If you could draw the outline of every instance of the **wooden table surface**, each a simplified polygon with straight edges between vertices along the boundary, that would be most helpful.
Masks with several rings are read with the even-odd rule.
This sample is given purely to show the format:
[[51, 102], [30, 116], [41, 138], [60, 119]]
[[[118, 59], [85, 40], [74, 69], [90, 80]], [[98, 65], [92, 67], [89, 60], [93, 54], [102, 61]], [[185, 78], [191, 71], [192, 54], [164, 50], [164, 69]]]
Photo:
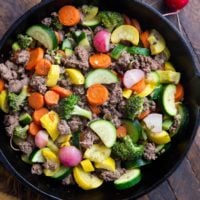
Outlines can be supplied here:
[[[163, 183], [158, 187], [143, 197], [139, 198], [139, 200], [176, 200], [174, 199], [183, 200], [200, 200], [200, 128], [192, 146], [189, 152], [184, 160], [177, 170]], [[183, 34], [191, 44], [195, 53], [196, 53], [197, 57], [196, 61], [199, 66], [200, 56], [200, 33], [199, 35], [200, 27], [200, 5], [199, 0], [193, 0], [179, 13]], [[0, 0], [0, 38], [5, 32], [11, 24], [27, 10], [36, 4], [40, 2], [40, 0]], [[167, 12], [161, 0], [143, 0], [146, 2], [159, 9], [162, 14]], [[172, 17], [168, 17], [175, 25], [177, 28], [177, 20], [176, 15]], [[5, 196], [1, 198], [0, 199], [6, 200]], [[37, 198], [33, 194], [34, 200]], [[10, 196], [9, 199], [13, 199]]]

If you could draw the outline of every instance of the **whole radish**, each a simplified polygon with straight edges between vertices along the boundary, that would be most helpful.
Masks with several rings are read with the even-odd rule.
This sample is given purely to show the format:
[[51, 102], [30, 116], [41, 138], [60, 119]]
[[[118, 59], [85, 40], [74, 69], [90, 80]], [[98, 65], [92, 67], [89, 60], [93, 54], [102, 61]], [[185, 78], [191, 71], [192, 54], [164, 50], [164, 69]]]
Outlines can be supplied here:
[[176, 11], [181, 9], [187, 5], [189, 1], [190, 0], [164, 0], [166, 5], [167, 5], [167, 7], [173, 11]]
[[48, 139], [49, 141], [48, 137], [48, 133], [46, 131], [42, 130], [41, 130], [36, 134], [35, 139], [35, 144], [38, 148], [42, 148], [46, 146], [48, 143]]

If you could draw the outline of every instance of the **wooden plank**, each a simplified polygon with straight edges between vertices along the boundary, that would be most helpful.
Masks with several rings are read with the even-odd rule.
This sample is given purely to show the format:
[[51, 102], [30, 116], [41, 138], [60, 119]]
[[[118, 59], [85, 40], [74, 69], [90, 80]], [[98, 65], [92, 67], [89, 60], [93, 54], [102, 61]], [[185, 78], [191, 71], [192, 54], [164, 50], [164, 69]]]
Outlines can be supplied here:
[[164, 182], [159, 186], [151, 192], [148, 195], [149, 199], [152, 200], [176, 200], [176, 196], [175, 196], [173, 191], [170, 187], [170, 186], [166, 180], [165, 182]]
[[191, 166], [188, 160], [189, 159], [185, 159], [181, 165], [169, 179], [169, 182], [177, 198], [177, 200], [199, 200], [200, 198], [200, 186], [199, 182], [195, 176], [191, 168]]

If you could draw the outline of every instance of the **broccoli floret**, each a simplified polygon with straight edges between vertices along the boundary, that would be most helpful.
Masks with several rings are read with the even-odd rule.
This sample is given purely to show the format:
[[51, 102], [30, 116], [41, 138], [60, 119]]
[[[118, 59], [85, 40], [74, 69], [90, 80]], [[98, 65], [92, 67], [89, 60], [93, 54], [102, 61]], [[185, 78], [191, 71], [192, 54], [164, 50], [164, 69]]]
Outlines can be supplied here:
[[142, 156], [144, 152], [144, 146], [142, 145], [138, 145], [134, 144], [132, 140], [129, 135], [128, 135], [123, 138], [115, 143], [112, 148], [112, 154], [116, 157], [122, 160], [133, 160], [138, 158]]
[[128, 118], [132, 120], [139, 114], [141, 113], [143, 109], [144, 99], [144, 98], [137, 96], [131, 96], [127, 101], [127, 102], [125, 106], [125, 113], [126, 113]]
[[32, 43], [33, 42], [33, 38], [27, 35], [18, 34], [17, 37], [18, 43], [21, 48], [24, 49], [28, 48]]
[[14, 130], [14, 135], [22, 139], [26, 139], [27, 137], [27, 132], [29, 128], [29, 125], [24, 126], [26, 127], [18, 126], [16, 126]]
[[9, 108], [14, 112], [18, 112], [20, 109], [20, 107], [24, 106], [26, 97], [28, 96], [28, 93], [27, 86], [24, 86], [20, 93], [18, 94], [12, 93], [14, 92], [9, 92], [8, 95], [8, 100]]
[[71, 118], [72, 115], [76, 115], [85, 117], [89, 119], [91, 119], [92, 115], [90, 111], [87, 110], [82, 108], [77, 105], [79, 100], [79, 96], [75, 95], [72, 95], [66, 98], [62, 99], [59, 105], [59, 114], [61, 118], [66, 119], [66, 120]]
[[51, 23], [52, 27], [58, 30], [61, 30], [63, 27], [58, 18], [59, 17], [53, 16], [52, 18], [52, 22]]
[[116, 27], [122, 25], [124, 22], [124, 20], [121, 14], [117, 12], [105, 11], [101, 11], [103, 12], [100, 12], [98, 16], [103, 25], [111, 31]]

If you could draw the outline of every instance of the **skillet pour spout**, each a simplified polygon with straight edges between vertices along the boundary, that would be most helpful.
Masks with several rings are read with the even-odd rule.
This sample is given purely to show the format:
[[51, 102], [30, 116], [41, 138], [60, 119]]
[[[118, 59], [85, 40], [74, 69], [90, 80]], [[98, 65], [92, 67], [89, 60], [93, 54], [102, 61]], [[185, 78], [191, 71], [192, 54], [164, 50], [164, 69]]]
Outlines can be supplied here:
[[[59, 184], [55, 181], [49, 181], [48, 178], [31, 175], [29, 166], [22, 163], [18, 154], [13, 152], [9, 145], [9, 139], [6, 135], [3, 123], [3, 113], [0, 113], [0, 158], [5, 167], [25, 185], [44, 196], [47, 199], [51, 199], [84, 200], [102, 200], [113, 199], [117, 200], [128, 199], [134, 199], [148, 192], [157, 186], [167, 178], [179, 165], [189, 149], [197, 131], [199, 125], [200, 113], [200, 95], [199, 91], [200, 85], [200, 73], [198, 73], [198, 68], [195, 62], [195, 56], [188, 42], [183, 38], [172, 24], [157, 11], [148, 5], [139, 1], [127, 0], [120, 1], [112, 0], [103, 0], [94, 2], [101, 8], [99, 9], [119, 11], [139, 20], [145, 29], [156, 28], [165, 38], [171, 53], [173, 63], [180, 68], [178, 68], [182, 75], [182, 82], [185, 88], [185, 102], [189, 110], [189, 115], [190, 115], [188, 127], [173, 141], [169, 150], [153, 163], [143, 168], [142, 169], [143, 178], [141, 182], [133, 188], [123, 191], [116, 191], [112, 185], [107, 184], [95, 190], [89, 191], [83, 191], [77, 187], [69, 187], [67, 188]], [[44, 17], [48, 16], [52, 12], [67, 4], [71, 4], [78, 6], [85, 4], [90, 4], [95, 1], [85, 0], [43, 0], [41, 3], [32, 8], [13, 24], [0, 41], [0, 53], [6, 59], [13, 39], [17, 34], [25, 31], [28, 27], [41, 21]]]

